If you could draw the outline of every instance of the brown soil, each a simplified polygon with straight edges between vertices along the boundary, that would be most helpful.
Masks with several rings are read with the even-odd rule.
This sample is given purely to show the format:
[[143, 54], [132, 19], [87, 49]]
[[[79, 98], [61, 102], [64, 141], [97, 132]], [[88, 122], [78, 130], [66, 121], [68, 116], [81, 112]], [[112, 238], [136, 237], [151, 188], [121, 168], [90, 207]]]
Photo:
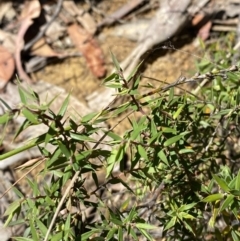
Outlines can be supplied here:
[[[102, 80], [97, 79], [89, 70], [86, 65], [84, 58], [80, 57], [72, 57], [47, 66], [43, 69], [33, 74], [33, 78], [38, 80], [40, 79], [57, 85], [64, 88], [75, 96], [84, 103], [86, 103], [85, 97], [94, 92], [105, 88], [101, 84]], [[192, 55], [196, 50], [193, 45], [193, 40], [188, 35], [184, 34], [181, 38], [177, 38], [175, 42], [170, 43], [179, 50], [164, 50], [161, 48], [155, 48], [146, 60], [143, 69], [143, 75], [169, 82], [175, 81], [180, 75], [189, 76], [195, 72], [194, 60], [195, 60], [194, 56]], [[112, 60], [111, 61], [110, 51], [112, 51], [120, 62], [128, 56], [137, 43], [124, 38], [114, 37], [109, 34], [114, 31], [114, 26], [104, 28], [102, 32], [105, 36], [104, 40], [99, 40], [99, 43], [104, 53], [105, 61], [107, 67], [108, 73], [113, 69]], [[120, 7], [124, 2], [115, 0], [114, 1], [104, 0], [101, 3], [101, 7], [109, 13], [111, 13]], [[123, 127], [125, 123], [117, 128], [117, 132], [122, 132]], [[151, 11], [150, 15], [154, 15], [154, 11]], [[151, 80], [144, 79], [147, 82], [151, 82]]]

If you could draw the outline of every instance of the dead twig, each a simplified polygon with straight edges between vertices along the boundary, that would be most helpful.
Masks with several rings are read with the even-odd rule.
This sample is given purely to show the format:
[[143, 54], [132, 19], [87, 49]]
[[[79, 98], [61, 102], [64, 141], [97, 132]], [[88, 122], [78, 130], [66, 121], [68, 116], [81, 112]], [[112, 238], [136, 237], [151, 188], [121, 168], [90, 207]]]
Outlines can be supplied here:
[[141, 4], [143, 4], [145, 0], [132, 0], [126, 4], [109, 16], [104, 19], [103, 20], [101, 23], [99, 23], [97, 27], [100, 28], [106, 25], [110, 25], [119, 20], [130, 12], [134, 9]]

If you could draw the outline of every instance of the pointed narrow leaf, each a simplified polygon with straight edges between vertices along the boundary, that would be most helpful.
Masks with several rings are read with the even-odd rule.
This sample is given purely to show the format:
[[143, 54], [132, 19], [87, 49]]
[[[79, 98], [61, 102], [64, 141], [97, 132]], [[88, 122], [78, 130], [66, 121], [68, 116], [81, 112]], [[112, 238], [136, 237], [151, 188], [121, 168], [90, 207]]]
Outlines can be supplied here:
[[136, 227], [139, 229], [156, 229], [157, 227], [153, 225], [146, 223], [136, 223]]
[[169, 229], [175, 225], [177, 218], [178, 217], [173, 217], [167, 224], [165, 228], [164, 229], [165, 231]]
[[175, 143], [181, 139], [183, 139], [181, 138], [183, 137], [181, 133], [180, 135], [178, 135], [168, 139], [168, 140], [164, 142], [164, 146], [166, 147], [171, 145]]
[[110, 51], [112, 59], [114, 65], [118, 72], [119, 71], [120, 73], [121, 69], [119, 63], [116, 58], [114, 54]]
[[212, 202], [223, 199], [224, 198], [224, 194], [218, 193], [220, 194], [213, 194], [208, 196], [201, 201], [205, 202]]
[[214, 174], [212, 174], [212, 175], [214, 179], [221, 188], [226, 192], [228, 192], [230, 189], [225, 181], [216, 175]]
[[236, 178], [235, 187], [236, 190], [240, 191], [240, 170], [239, 170]]
[[139, 231], [148, 239], [146, 240], [154, 241], [154, 240], [148, 232], [147, 233], [145, 229], [139, 229]]
[[174, 112], [173, 119], [177, 119], [181, 112], [185, 106], [185, 104], [181, 105], [175, 113]]
[[[126, 80], [128, 81], [135, 75], [136, 75], [137, 72], [140, 66], [142, 65], [143, 61], [141, 61], [136, 68], [134, 68], [131, 72], [129, 76], [126, 76]], [[139, 81], [140, 81], [140, 76], [136, 79], [139, 79], [138, 81], [135, 82], [133, 87], [135, 90], [138, 86]]]
[[21, 87], [19, 85], [18, 89], [20, 98], [22, 103], [25, 105], [27, 104], [27, 99], [26, 95]]
[[22, 237], [14, 237], [14, 240], [19, 241], [35, 241], [33, 239]]
[[1, 98], [0, 99], [0, 100], [7, 109], [11, 111], [12, 110], [10, 106]]
[[109, 231], [107, 235], [105, 240], [111, 240], [115, 233], [116, 233], [117, 229], [118, 228], [114, 227], [110, 230]]
[[37, 118], [37, 115], [32, 113], [32, 112], [25, 108], [23, 108], [22, 111], [22, 113], [26, 118], [27, 119], [32, 123], [35, 124], [39, 124], [39, 122]]
[[14, 140], [17, 138], [20, 133], [28, 127], [31, 126], [31, 122], [27, 119], [25, 120], [24, 121], [17, 131], [14, 136]]
[[123, 231], [122, 227], [119, 227], [118, 230], [118, 241], [123, 241]]
[[222, 204], [222, 205], [219, 211], [221, 212], [227, 208], [233, 200], [234, 198], [234, 196], [232, 195], [228, 195], [227, 197]]
[[63, 117], [65, 114], [66, 113], [69, 102], [70, 94], [68, 94], [68, 95], [65, 99], [58, 113], [58, 117], [59, 116]]
[[0, 124], [4, 124], [8, 122], [11, 117], [10, 113], [6, 113], [0, 116]]
[[169, 163], [167, 158], [164, 152], [164, 150], [161, 150], [158, 154], [158, 156], [164, 163], [165, 164], [168, 166], [169, 166]]
[[63, 145], [65, 144], [59, 141], [58, 142], [59, 147], [64, 155], [68, 158], [72, 157], [71, 156], [71, 154], [66, 146], [67, 145]]
[[103, 83], [106, 83], [110, 81], [115, 79], [118, 75], [115, 73], [113, 73], [107, 77], [103, 80]]
[[96, 230], [94, 229], [92, 230], [87, 232], [81, 235], [81, 239], [82, 241], [89, 240], [90, 237], [94, 234], [98, 233], [100, 230]]
[[145, 148], [140, 145], [138, 145], [137, 148], [139, 153], [142, 158], [148, 161], [148, 156], [146, 150], [144, 149]]
[[98, 115], [98, 112], [93, 112], [95, 113], [91, 113], [84, 116], [81, 121], [84, 122], [82, 123], [88, 122], [94, 118], [94, 117]]
[[187, 204], [180, 207], [179, 210], [180, 211], [184, 211], [188, 210], [192, 208], [197, 204], [195, 203], [190, 203], [192, 204]]

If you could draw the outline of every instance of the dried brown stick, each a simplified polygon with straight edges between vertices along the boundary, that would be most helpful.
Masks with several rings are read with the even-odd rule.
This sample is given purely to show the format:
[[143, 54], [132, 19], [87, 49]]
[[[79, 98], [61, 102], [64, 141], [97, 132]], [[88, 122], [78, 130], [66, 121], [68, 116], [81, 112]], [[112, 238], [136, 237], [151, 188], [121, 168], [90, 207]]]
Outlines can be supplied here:
[[148, 28], [147, 32], [143, 33], [139, 40], [139, 44], [126, 59], [122, 62], [121, 66], [125, 72], [125, 77], [127, 77], [130, 73], [137, 65], [141, 56], [145, 53], [150, 50], [156, 45], [161, 43], [165, 41], [173, 36], [182, 29], [187, 22], [188, 18], [187, 8], [188, 8], [192, 0], [186, 0], [180, 1], [176, 0], [170, 1], [165, 0], [161, 2], [160, 7], [155, 16], [151, 21]]
[[119, 20], [130, 12], [145, 1], [146, 0], [132, 0], [113, 13], [109, 16], [104, 19], [103, 20], [102, 22], [98, 24], [98, 28], [99, 28], [106, 25], [110, 25]]

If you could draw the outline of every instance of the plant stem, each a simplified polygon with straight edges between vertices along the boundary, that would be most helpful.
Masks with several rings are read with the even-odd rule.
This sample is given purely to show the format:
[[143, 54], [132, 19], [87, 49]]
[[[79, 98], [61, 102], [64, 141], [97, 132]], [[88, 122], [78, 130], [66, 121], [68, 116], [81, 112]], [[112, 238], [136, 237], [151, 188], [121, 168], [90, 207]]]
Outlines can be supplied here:
[[[31, 140], [27, 143], [24, 145], [20, 147], [10, 151], [1, 155], [0, 156], [0, 161], [4, 160], [5, 159], [10, 157], [27, 150], [43, 143], [45, 142], [46, 136], [49, 133], [45, 133]], [[70, 131], [72, 128], [70, 126], [66, 126], [68, 127], [64, 128], [64, 131]], [[50, 139], [52, 140], [54, 137]]]

